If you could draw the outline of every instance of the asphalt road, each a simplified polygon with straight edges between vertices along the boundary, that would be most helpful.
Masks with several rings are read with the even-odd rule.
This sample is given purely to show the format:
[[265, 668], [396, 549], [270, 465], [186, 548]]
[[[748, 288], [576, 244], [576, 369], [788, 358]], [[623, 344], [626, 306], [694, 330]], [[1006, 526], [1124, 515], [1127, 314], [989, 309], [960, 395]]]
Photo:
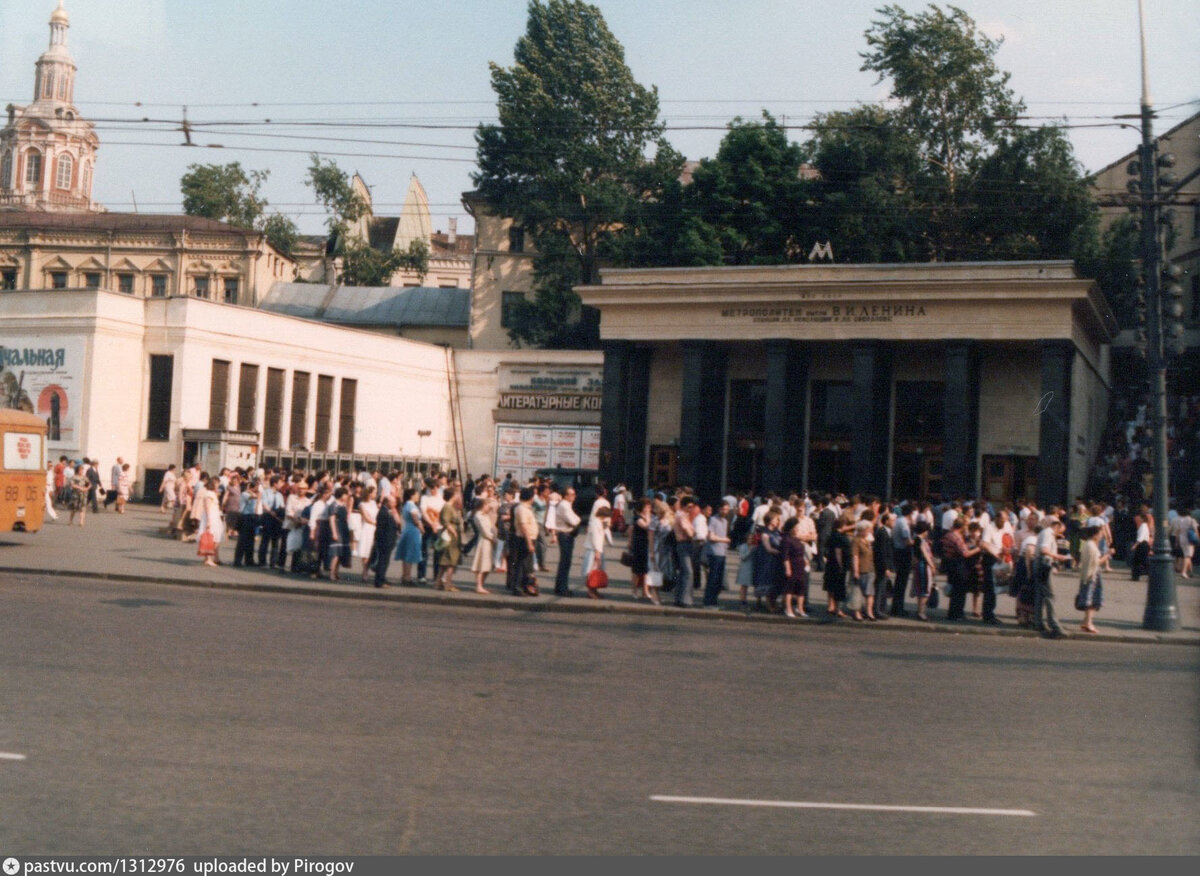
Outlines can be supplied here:
[[[503, 853], [629, 854], [1199, 853], [1200, 773], [1197, 760], [1200, 648], [941, 635], [878, 636], [860, 627], [795, 629], [753, 625], [460, 609], [0, 575], [0, 854], [290, 854]], [[1033, 815], [763, 807], [654, 801], [655, 795], [802, 803], [1022, 810]]]

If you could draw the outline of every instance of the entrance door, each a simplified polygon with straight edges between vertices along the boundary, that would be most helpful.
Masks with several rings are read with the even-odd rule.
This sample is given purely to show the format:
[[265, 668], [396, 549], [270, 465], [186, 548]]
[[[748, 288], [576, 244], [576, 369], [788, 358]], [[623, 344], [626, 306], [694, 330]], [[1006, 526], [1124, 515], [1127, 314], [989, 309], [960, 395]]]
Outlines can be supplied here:
[[831, 494], [844, 493], [849, 490], [851, 467], [854, 461], [852, 452], [842, 446], [829, 444], [825, 442], [814, 442], [809, 453], [808, 489]]
[[678, 454], [678, 448], [672, 445], [654, 445], [650, 446], [649, 482], [654, 487], [675, 486]]
[[1014, 464], [1012, 458], [990, 456], [984, 458], [984, 496], [990, 502], [1007, 502], [1011, 500], [1012, 494]]
[[1037, 493], [1037, 456], [984, 456], [983, 461], [983, 473], [984, 497], [994, 503], [1009, 503], [1024, 499], [1036, 501]]
[[902, 449], [895, 453], [893, 459], [892, 494], [896, 499], [918, 499], [936, 502], [942, 499], [942, 481], [943, 459], [940, 453], [928, 453]]

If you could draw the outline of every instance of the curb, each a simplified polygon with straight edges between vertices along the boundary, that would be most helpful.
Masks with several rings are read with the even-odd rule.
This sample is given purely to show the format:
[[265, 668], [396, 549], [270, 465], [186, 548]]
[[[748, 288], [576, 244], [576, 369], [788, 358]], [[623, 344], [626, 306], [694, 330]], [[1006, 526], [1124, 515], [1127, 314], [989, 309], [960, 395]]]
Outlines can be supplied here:
[[[806, 620], [799, 623], [783, 616], [748, 613], [734, 610], [713, 611], [702, 609], [562, 598], [550, 595], [531, 598], [514, 598], [506, 596], [455, 596], [438, 592], [391, 587], [381, 590], [359, 584], [321, 586], [223, 581], [175, 580], [128, 574], [0, 566], [0, 574], [79, 578], [130, 583], [368, 601], [563, 614], [619, 614], [647, 617], [679, 617], [700, 620], [781, 625], [801, 629], [815, 627], [826, 629], [862, 630], [1041, 639], [1041, 633], [1013, 626], [989, 627], [932, 622], [918, 624], [892, 620], [883, 623], [861, 624], [851, 621]], [[1200, 647], [1200, 637], [1184, 637], [1159, 634], [1140, 636], [1115, 633], [1103, 633], [1085, 636], [1068, 633], [1064, 640], [1128, 644], [1160, 644]]]

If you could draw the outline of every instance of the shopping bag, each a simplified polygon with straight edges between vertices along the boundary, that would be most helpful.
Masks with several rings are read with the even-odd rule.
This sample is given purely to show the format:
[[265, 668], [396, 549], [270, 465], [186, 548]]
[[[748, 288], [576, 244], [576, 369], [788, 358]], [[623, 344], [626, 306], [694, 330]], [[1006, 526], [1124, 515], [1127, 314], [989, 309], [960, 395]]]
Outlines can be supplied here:
[[586, 581], [586, 585], [588, 589], [594, 590], [605, 589], [608, 585], [608, 577], [606, 573], [603, 569], [596, 568], [589, 572]]

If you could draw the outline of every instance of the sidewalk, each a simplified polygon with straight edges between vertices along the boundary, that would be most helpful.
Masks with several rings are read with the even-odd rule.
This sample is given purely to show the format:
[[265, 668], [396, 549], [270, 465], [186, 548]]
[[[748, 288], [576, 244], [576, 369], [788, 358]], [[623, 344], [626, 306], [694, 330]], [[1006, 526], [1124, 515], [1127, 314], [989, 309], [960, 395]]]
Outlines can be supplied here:
[[[624, 540], [608, 550], [606, 566], [611, 582], [601, 601], [586, 598], [576, 556], [572, 585], [579, 598], [547, 596], [517, 598], [506, 595], [502, 573], [492, 573], [487, 585], [494, 595], [475, 595], [468, 557], [456, 575], [458, 593], [442, 593], [429, 587], [377, 589], [360, 581], [357, 573], [344, 575], [341, 582], [316, 581], [272, 570], [232, 568], [233, 543], [223, 543], [221, 553], [225, 566], [206, 568], [197, 557], [195, 543], [185, 544], [165, 536], [166, 516], [150, 506], [130, 505], [123, 516], [110, 510], [88, 515], [85, 528], [66, 526], [67, 513], [60, 510], [58, 522], [48, 521], [41, 533], [0, 533], [0, 573], [31, 575], [68, 575], [113, 580], [335, 597], [529, 611], [622, 613], [646, 616], [676, 616], [699, 620], [781, 624], [801, 630], [823, 623], [825, 598], [818, 573], [810, 590], [810, 620], [792, 620], [779, 615], [743, 611], [732, 583], [736, 578], [738, 559], [731, 556], [720, 610], [655, 606], [631, 598], [629, 570], [616, 562]], [[1177, 580], [1181, 630], [1170, 634], [1145, 631], [1141, 627], [1146, 595], [1146, 581], [1132, 582], [1126, 569], [1119, 565], [1104, 578], [1104, 605], [1096, 620], [1100, 635], [1077, 633], [1081, 614], [1072, 607], [1078, 581], [1072, 572], [1055, 575], [1056, 604], [1065, 630], [1074, 640], [1200, 645], [1200, 579]], [[838, 622], [838, 627], [862, 632], [913, 632], [1034, 637], [1036, 633], [1015, 627], [1013, 599], [1001, 594], [998, 611], [1004, 626], [992, 627], [970, 620], [953, 624], [943, 622], [946, 598], [929, 623], [896, 617], [881, 623]], [[553, 576], [539, 575], [539, 590], [552, 594]], [[547, 558], [551, 570], [558, 568], [554, 548]], [[399, 565], [393, 562], [391, 581], [399, 580]], [[672, 594], [661, 594], [668, 604]]]

